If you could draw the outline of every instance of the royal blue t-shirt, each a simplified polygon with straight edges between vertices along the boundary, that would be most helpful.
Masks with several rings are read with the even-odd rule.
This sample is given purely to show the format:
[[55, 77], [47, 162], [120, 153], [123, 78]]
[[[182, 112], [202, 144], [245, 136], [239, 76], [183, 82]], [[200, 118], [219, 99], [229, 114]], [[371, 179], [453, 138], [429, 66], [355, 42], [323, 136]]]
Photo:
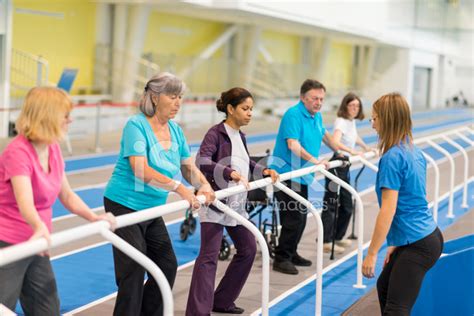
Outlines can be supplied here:
[[134, 175], [129, 160], [129, 156], [146, 156], [149, 166], [164, 175], [170, 178], [175, 178], [180, 176], [181, 161], [190, 157], [190, 150], [183, 132], [179, 125], [172, 121], [168, 121], [172, 144], [170, 149], [166, 150], [160, 145], [151, 127], [144, 114], [140, 113], [130, 118], [124, 128], [121, 143], [121, 147], [118, 160], [111, 178], [108, 183], [104, 195], [111, 200], [134, 210], [140, 210], [164, 204], [165, 203], [169, 192], [145, 183]]
[[[271, 156], [269, 166], [281, 174], [306, 167], [314, 165], [292, 153], [287, 144], [288, 139], [296, 139], [304, 149], [315, 158], [318, 158], [322, 141], [326, 130], [320, 112], [313, 115], [309, 113], [302, 101], [287, 110], [281, 121], [272, 158]], [[312, 174], [299, 178], [292, 179], [292, 181], [299, 182], [305, 184], [311, 184], [315, 175]]]
[[420, 149], [413, 145], [404, 144], [400, 144], [389, 149], [381, 158], [379, 164], [379, 169], [376, 180], [376, 189], [379, 205], [381, 205], [381, 196], [383, 188], [398, 191], [398, 199], [395, 214], [387, 238], [387, 242], [389, 246], [400, 246], [413, 243], [423, 238], [435, 231], [436, 225], [426, 199], [426, 161]]

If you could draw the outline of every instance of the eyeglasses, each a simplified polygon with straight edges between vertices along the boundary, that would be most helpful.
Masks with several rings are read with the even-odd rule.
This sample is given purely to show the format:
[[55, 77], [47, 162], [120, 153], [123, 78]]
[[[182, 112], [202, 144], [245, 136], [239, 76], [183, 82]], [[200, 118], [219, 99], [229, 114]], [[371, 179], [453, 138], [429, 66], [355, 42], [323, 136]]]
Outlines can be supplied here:
[[374, 123], [377, 119], [378, 118], [373, 118], [369, 119], [370, 124], [371, 123]]

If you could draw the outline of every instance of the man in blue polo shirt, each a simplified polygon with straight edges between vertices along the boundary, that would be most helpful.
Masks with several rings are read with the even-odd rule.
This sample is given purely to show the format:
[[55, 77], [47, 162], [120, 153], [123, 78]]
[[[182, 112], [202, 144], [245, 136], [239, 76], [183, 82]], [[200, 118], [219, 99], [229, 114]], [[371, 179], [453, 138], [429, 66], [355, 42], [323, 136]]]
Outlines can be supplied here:
[[[335, 151], [338, 149], [332, 138], [331, 134], [325, 129], [320, 111], [325, 95], [326, 89], [323, 84], [315, 80], [308, 79], [303, 82], [300, 91], [300, 101], [286, 111], [281, 121], [273, 154], [270, 164], [271, 168], [277, 170], [280, 174], [305, 167], [321, 164], [328, 165], [327, 161], [318, 159], [321, 144], [322, 140]], [[297, 254], [297, 247], [303, 233], [306, 224], [307, 212], [306, 207], [301, 204], [281, 191], [276, 191], [275, 195], [280, 211], [280, 222], [282, 226], [278, 245], [275, 251], [275, 257], [272, 270], [288, 274], [299, 274], [295, 266], [309, 266], [313, 263]], [[300, 195], [308, 199], [308, 185], [313, 182], [314, 175], [307, 175], [284, 183]]]

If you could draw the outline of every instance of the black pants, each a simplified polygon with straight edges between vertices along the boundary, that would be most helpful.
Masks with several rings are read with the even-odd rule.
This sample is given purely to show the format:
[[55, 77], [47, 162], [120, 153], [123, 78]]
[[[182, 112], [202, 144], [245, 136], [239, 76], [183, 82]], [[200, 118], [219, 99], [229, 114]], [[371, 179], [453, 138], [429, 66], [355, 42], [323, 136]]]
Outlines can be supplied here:
[[426, 273], [436, 262], [442, 253], [443, 247], [443, 237], [440, 230], [437, 227], [435, 231], [426, 237], [412, 244], [398, 247], [392, 254], [388, 263], [384, 268], [377, 281], [377, 289], [381, 311], [382, 315], [409, 315], [419, 293], [423, 279]]
[[[336, 226], [334, 225], [335, 221], [337, 202], [337, 189], [338, 185], [334, 182], [327, 178], [325, 179], [325, 192], [323, 200], [323, 209], [321, 217], [324, 229], [324, 243], [328, 243], [332, 241], [335, 227], [335, 239], [340, 240], [344, 238], [353, 212], [353, 206], [352, 195], [345, 189], [341, 187], [339, 195], [340, 206], [339, 206], [337, 214], [338, 214]], [[342, 167], [330, 169], [329, 172], [338, 176], [339, 178], [347, 183], [350, 183], [350, 166]], [[334, 155], [330, 161], [336, 160], [340, 160], [340, 158]]]
[[[60, 308], [57, 287], [55, 278], [50, 261], [49, 256], [43, 256], [35, 255], [0, 267], [0, 303], [4, 305], [14, 312], [19, 299], [24, 312], [26, 316], [51, 316], [60, 315]], [[11, 245], [7, 243], [0, 241], [0, 249]]]
[[[163, 303], [159, 288], [156, 282], [151, 275], [148, 275], [148, 281], [144, 284], [145, 269], [125, 254], [114, 247], [113, 252], [116, 282], [118, 287], [118, 292], [113, 315], [118, 316], [140, 315], [144, 316], [157, 315], [163, 315]], [[115, 233], [138, 250], [147, 255], [164, 273], [171, 287], [173, 286], [177, 271], [177, 260], [163, 219], [161, 217], [130, 226], [118, 229]], [[116, 216], [127, 214], [135, 211], [104, 197], [104, 204], [106, 212], [111, 212]]]
[[[307, 215], [307, 211], [306, 207], [283, 192], [278, 190], [274, 193], [278, 203], [280, 218], [280, 223], [282, 227], [278, 245], [275, 251], [275, 261], [290, 261], [296, 253], [298, 244], [302, 236], [306, 225]], [[308, 186], [300, 183], [289, 181], [285, 181], [284, 184], [306, 199], [308, 198]]]

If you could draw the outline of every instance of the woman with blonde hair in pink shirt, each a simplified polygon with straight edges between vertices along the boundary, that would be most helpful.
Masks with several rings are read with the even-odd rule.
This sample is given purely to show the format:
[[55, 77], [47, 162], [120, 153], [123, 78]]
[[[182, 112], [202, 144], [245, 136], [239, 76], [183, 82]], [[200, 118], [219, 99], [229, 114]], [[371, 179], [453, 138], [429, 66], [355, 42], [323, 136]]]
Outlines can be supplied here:
[[[52, 225], [52, 207], [57, 197], [69, 211], [90, 221], [107, 220], [115, 227], [115, 218], [110, 213], [99, 215], [95, 214], [70, 187], [64, 171], [65, 165], [58, 142], [63, 138], [71, 121], [72, 102], [66, 92], [52, 87], [37, 87], [29, 90], [16, 125], [19, 135], [11, 141], [0, 156], [0, 248], [6, 247], [30, 240], [45, 237], [49, 242]], [[25, 315], [59, 315], [59, 301], [55, 278], [52, 270], [48, 253], [43, 253], [0, 267], [0, 303], [14, 311], [19, 298]]]

